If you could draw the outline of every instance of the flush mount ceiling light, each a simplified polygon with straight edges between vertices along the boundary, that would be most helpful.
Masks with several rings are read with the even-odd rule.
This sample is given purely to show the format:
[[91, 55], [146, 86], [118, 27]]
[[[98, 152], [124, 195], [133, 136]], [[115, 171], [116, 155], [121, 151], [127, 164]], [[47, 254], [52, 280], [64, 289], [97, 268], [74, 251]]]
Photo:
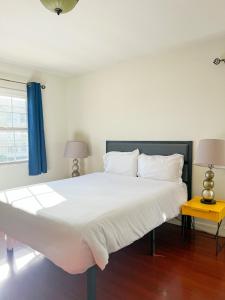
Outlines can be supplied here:
[[58, 15], [69, 12], [70, 11], [75, 7], [79, 0], [40, 0], [45, 7], [49, 10], [58, 14]]

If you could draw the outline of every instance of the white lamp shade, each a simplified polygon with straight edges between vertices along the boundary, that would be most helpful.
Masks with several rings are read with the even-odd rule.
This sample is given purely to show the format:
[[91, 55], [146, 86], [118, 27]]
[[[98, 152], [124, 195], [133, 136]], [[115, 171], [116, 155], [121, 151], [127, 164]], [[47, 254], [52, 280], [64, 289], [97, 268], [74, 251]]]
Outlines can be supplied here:
[[68, 141], [66, 144], [64, 155], [64, 157], [69, 158], [84, 158], [88, 157], [88, 148], [86, 143], [81, 141]]
[[197, 151], [196, 159], [195, 160], [195, 164], [201, 166], [207, 166], [211, 165], [214, 167], [220, 167], [225, 166], [225, 140], [219, 139], [202, 139], [204, 140], [200, 140]]

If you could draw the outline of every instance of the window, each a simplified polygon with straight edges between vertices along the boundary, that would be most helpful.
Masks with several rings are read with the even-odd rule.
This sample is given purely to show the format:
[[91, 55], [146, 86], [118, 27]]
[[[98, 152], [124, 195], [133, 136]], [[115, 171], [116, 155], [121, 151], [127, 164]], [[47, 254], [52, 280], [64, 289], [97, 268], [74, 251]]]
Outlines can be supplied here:
[[28, 141], [27, 118], [27, 101], [25, 96], [5, 96], [0, 94], [0, 163], [6, 163], [23, 161], [28, 159]]

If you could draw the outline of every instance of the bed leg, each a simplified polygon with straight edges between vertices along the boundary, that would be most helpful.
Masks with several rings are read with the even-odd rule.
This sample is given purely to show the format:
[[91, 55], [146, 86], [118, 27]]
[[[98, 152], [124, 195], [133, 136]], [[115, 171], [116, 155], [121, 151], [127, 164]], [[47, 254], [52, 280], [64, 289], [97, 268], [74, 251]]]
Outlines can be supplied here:
[[186, 216], [186, 227], [187, 229], [191, 229], [192, 225], [192, 217], [190, 216]]
[[13, 255], [14, 249], [14, 240], [7, 235], [5, 235], [6, 240], [7, 254], [11, 256]]
[[148, 253], [152, 256], [156, 255], [155, 254], [156, 245], [155, 244], [155, 229], [154, 229], [149, 233], [149, 237], [150, 253]]
[[87, 300], [96, 300], [96, 278], [97, 268], [95, 265], [87, 270]]

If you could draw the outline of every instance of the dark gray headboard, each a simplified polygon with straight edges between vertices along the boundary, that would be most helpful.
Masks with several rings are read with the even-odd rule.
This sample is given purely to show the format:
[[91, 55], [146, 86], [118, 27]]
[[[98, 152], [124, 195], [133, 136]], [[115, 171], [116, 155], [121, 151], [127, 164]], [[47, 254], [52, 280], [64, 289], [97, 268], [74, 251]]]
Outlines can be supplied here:
[[192, 141], [106, 141], [106, 152], [113, 151], [121, 151], [125, 152], [128, 151], [132, 151], [138, 148], [140, 153], [144, 153], [148, 155], [171, 155], [176, 153], [184, 155], [184, 164], [182, 177], [183, 181], [187, 184], [188, 194], [188, 199], [191, 199], [192, 191]]

